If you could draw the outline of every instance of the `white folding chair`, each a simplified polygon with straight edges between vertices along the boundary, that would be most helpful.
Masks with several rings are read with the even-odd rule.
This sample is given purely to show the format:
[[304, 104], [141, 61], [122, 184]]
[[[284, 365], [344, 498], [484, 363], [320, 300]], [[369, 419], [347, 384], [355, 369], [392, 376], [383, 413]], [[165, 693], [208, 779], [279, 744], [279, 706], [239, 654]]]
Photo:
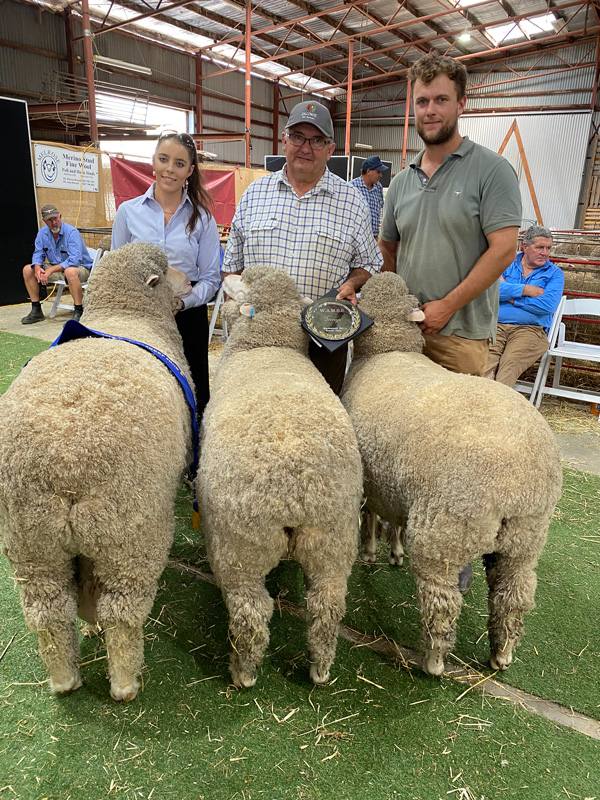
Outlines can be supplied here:
[[[529, 395], [530, 402], [534, 404], [539, 385], [539, 379], [541, 379], [541, 370], [543, 363], [543, 356], [540, 361], [534, 382], [518, 380], [514, 388], [521, 393]], [[553, 316], [548, 335], [549, 342], [553, 341], [555, 335], [555, 331], [560, 323], [563, 302], [566, 298], [563, 296]]]
[[[68, 285], [64, 277], [51, 283], [56, 287], [56, 295], [49, 317], [53, 319], [56, 315], [58, 308], [68, 309], [68, 310], [74, 311], [74, 303], [61, 303], [62, 294], [67, 286]], [[89, 254], [92, 259], [92, 269], [96, 265], [103, 253], [102, 249], [87, 248]], [[82, 283], [83, 294], [84, 298], [87, 287], [87, 281]]]
[[222, 328], [218, 329], [215, 328], [219, 312], [220, 309], [224, 302], [224, 295], [223, 286], [221, 285], [215, 299], [207, 304], [208, 307], [213, 306], [213, 310], [210, 318], [208, 343], [210, 344], [213, 334], [216, 332], [221, 334], [223, 339], [227, 339], [228, 335], [226, 321], [222, 317]]
[[[590, 403], [600, 403], [600, 391], [563, 386], [560, 382], [563, 358], [579, 361], [600, 362], [600, 345], [578, 342], [566, 339], [566, 328], [563, 317], [600, 317], [600, 299], [584, 298], [569, 298], [563, 297], [554, 321], [550, 336], [550, 348], [542, 357], [532, 392], [532, 401], [538, 409], [544, 395], [558, 396]], [[552, 358], [555, 364], [552, 386], [545, 385]]]

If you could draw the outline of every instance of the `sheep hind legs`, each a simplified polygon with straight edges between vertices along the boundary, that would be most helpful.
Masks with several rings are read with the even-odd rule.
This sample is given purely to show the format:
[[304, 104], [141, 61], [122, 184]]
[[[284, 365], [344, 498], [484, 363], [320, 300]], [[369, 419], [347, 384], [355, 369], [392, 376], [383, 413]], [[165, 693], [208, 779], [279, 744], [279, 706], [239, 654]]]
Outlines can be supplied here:
[[143, 652], [144, 648], [142, 624], [129, 624], [123, 621], [102, 622], [101, 623], [104, 630], [108, 658], [110, 687], [111, 698], [119, 702], [130, 702], [136, 698], [140, 686], [138, 677], [141, 673], [143, 666]]
[[449, 570], [442, 580], [429, 576], [425, 578], [419, 575], [413, 563], [418, 598], [422, 620], [421, 637], [423, 657], [422, 668], [430, 676], [438, 677], [443, 674], [445, 658], [455, 644], [457, 624], [462, 604], [462, 596], [458, 589], [458, 568]]
[[233, 650], [230, 657], [230, 673], [234, 685], [243, 688], [251, 688], [256, 682], [259, 668], [263, 660], [264, 654], [269, 642], [269, 623], [273, 612], [274, 602], [263, 584], [241, 584], [236, 586], [222, 587], [229, 614], [229, 635]]
[[62, 563], [54, 563], [49, 567], [31, 562], [26, 565], [13, 565], [19, 580], [22, 606], [27, 628], [37, 634], [39, 652], [50, 679], [51, 690], [58, 695], [67, 695], [77, 690], [82, 684], [79, 665], [80, 657], [75, 621], [77, 608], [70, 560], [66, 560]]
[[400, 567], [403, 563], [404, 551], [402, 543], [402, 528], [382, 520], [375, 514], [368, 510], [364, 510], [361, 521], [361, 543], [362, 547], [361, 558], [366, 563], [374, 563], [377, 558], [377, 538], [381, 537], [389, 544], [390, 549], [388, 558], [390, 565]]
[[390, 565], [399, 567], [403, 565], [404, 555], [404, 551], [402, 541], [402, 528], [399, 526], [386, 523], [384, 527], [386, 541], [389, 543], [390, 549], [388, 558]]
[[74, 622], [63, 625], [55, 625], [37, 630], [39, 652], [50, 678], [50, 685], [53, 693], [64, 696], [72, 693], [81, 687], [82, 683], [79, 666], [79, 649], [76, 630]]
[[307, 636], [308, 652], [310, 664], [310, 678], [313, 684], [320, 685], [326, 684], [330, 677], [330, 670], [335, 658], [339, 624], [345, 612], [346, 581], [333, 580], [330, 576], [325, 579], [321, 578], [308, 581], [309, 587], [306, 595], [307, 615], [308, 621]]
[[525, 613], [533, 609], [535, 605], [534, 598], [537, 582], [534, 570], [537, 559], [533, 562], [496, 553], [483, 557], [489, 589], [488, 604], [488, 635], [490, 647], [490, 665], [494, 670], [505, 671], [512, 663], [514, 650], [519, 642], [524, 630], [523, 618]]
[[377, 515], [365, 508], [362, 514], [360, 531], [361, 543], [361, 558], [366, 563], [375, 563], [377, 558], [377, 536], [379, 524], [379, 519]]
[[317, 685], [326, 684], [329, 680], [331, 667], [335, 658], [339, 625], [345, 612], [345, 598], [347, 590], [347, 583], [356, 554], [356, 528], [350, 525], [347, 529], [337, 531], [335, 539], [318, 528], [307, 526], [296, 531], [294, 556], [304, 570], [306, 586], [307, 626], [307, 641], [310, 666], [310, 680]]

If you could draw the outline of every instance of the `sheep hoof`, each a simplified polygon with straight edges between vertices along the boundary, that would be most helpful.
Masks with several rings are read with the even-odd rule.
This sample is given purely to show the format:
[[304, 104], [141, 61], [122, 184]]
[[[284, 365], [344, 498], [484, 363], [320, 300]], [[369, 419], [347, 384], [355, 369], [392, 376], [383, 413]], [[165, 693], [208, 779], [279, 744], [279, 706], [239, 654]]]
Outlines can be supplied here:
[[433, 677], [440, 677], [444, 672], [444, 661], [441, 649], [438, 645], [437, 647], [432, 647], [429, 651], [425, 653], [422, 666], [424, 671], [429, 675]]
[[111, 687], [110, 694], [113, 700], [126, 703], [132, 701], [136, 698], [140, 685], [137, 680], [127, 686], [122, 686], [118, 687], [113, 685]]
[[257, 674], [250, 675], [241, 670], [231, 671], [232, 681], [236, 687], [241, 688], [249, 688], [253, 687], [256, 683], [257, 679]]
[[328, 683], [330, 676], [329, 669], [324, 672], [320, 672], [318, 668], [314, 663], [310, 667], [310, 678], [312, 683], [316, 685], [324, 685]]
[[401, 567], [403, 564], [404, 553], [399, 554], [393, 553], [395, 552], [390, 551], [389, 560], [389, 564], [393, 566]]
[[366, 563], [375, 563], [377, 557], [376, 553], [372, 553], [364, 551], [361, 554], [362, 561]]
[[512, 652], [508, 652], [500, 652], [490, 655], [490, 665], [493, 671], [505, 671], [509, 667], [512, 662]]
[[79, 672], [67, 681], [59, 682], [51, 680], [51, 688], [53, 693], [59, 696], [66, 696], [71, 694], [77, 690], [82, 686], [82, 681]]

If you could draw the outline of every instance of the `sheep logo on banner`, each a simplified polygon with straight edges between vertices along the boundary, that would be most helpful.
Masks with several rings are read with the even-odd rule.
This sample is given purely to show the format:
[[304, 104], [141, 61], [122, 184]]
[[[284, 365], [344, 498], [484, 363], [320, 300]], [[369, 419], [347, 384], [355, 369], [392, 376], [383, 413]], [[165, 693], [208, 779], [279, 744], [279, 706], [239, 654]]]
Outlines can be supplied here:
[[48, 183], [53, 183], [56, 179], [58, 174], [57, 163], [58, 160], [54, 154], [50, 153], [46, 153], [41, 156], [40, 161], [40, 166], [43, 178]]

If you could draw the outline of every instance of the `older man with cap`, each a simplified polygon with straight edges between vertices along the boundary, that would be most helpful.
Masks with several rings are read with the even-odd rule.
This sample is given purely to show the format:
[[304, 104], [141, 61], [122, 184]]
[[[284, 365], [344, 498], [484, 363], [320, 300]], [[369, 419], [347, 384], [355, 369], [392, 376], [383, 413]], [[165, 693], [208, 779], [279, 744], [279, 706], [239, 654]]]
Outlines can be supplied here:
[[381, 215], [384, 202], [383, 195], [383, 190], [380, 183], [383, 173], [389, 168], [380, 160], [379, 156], [371, 156], [363, 161], [361, 175], [350, 181], [350, 185], [354, 186], [365, 200], [368, 206], [371, 216], [373, 234], [376, 238], [379, 234]]
[[92, 261], [79, 231], [73, 226], [63, 221], [60, 213], [54, 205], [48, 204], [40, 210], [45, 226], [41, 228], [36, 237], [32, 262], [23, 268], [23, 276], [32, 306], [30, 313], [20, 321], [24, 324], [33, 324], [45, 319], [40, 302], [40, 284], [44, 286], [64, 277], [67, 283], [75, 307], [73, 319], [79, 320], [83, 310], [83, 290], [82, 285], [89, 277]]
[[[354, 188], [327, 169], [327, 162], [335, 150], [332, 119], [326, 107], [314, 101], [304, 101], [293, 108], [281, 139], [286, 161], [283, 169], [254, 181], [243, 194], [233, 219], [223, 265], [223, 273], [237, 273], [254, 264], [268, 264], [288, 272], [294, 279], [301, 294], [316, 300], [335, 288], [339, 299], [348, 299], [356, 303], [356, 293], [370, 276], [381, 269], [382, 256], [373, 237], [369, 211]], [[339, 393], [343, 383], [347, 349], [343, 346], [331, 354], [310, 341], [309, 356], [334, 390]]]

